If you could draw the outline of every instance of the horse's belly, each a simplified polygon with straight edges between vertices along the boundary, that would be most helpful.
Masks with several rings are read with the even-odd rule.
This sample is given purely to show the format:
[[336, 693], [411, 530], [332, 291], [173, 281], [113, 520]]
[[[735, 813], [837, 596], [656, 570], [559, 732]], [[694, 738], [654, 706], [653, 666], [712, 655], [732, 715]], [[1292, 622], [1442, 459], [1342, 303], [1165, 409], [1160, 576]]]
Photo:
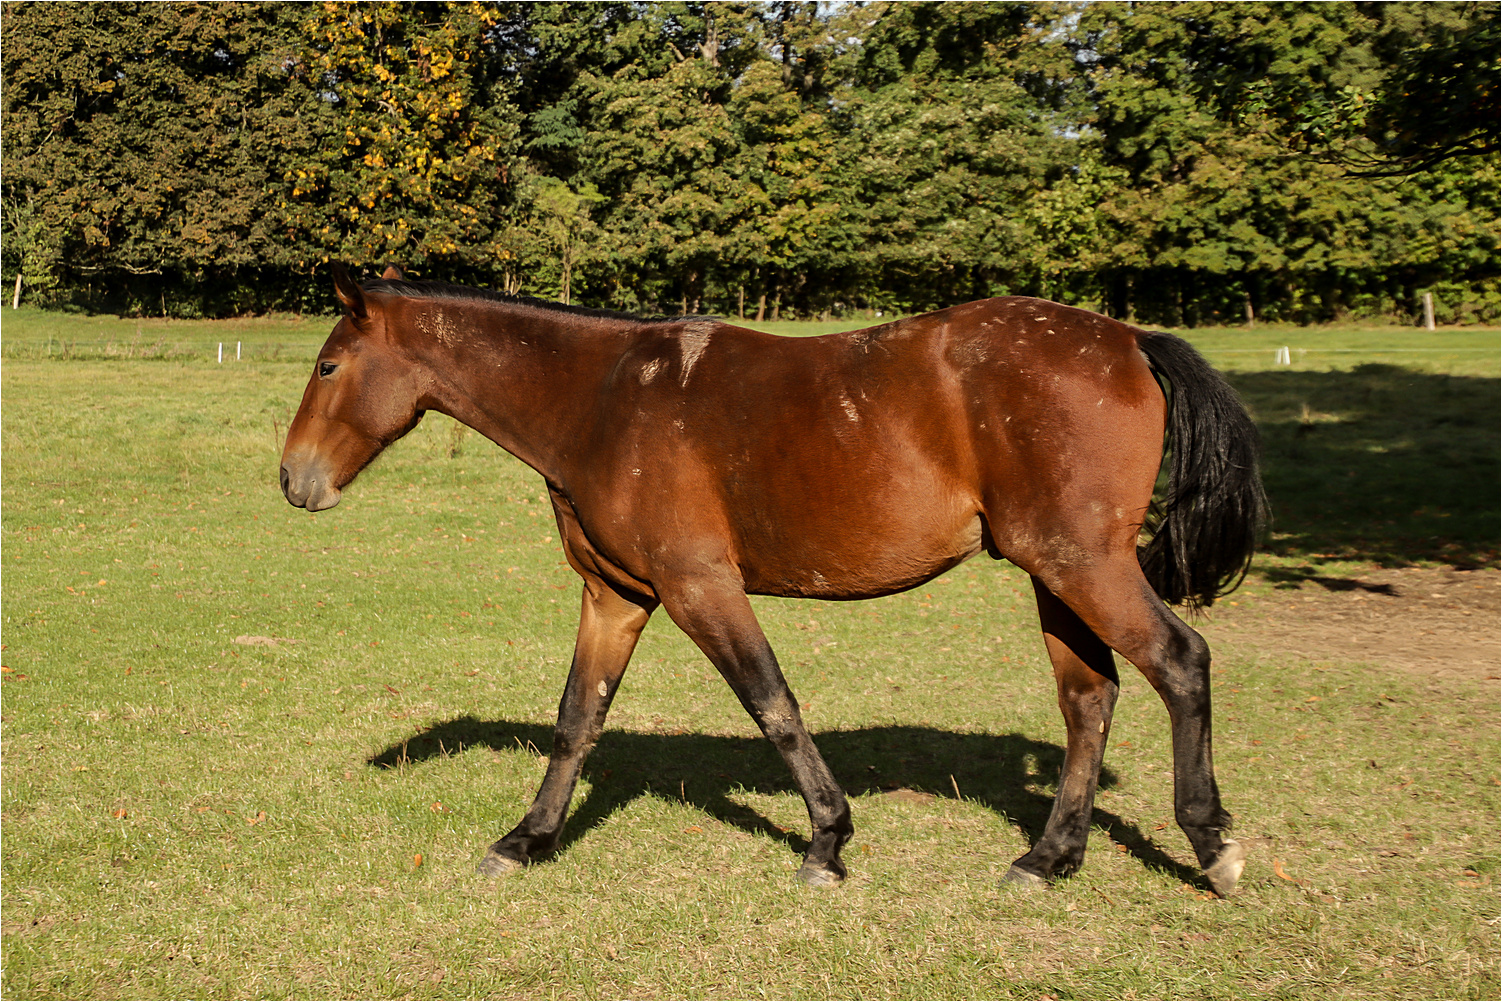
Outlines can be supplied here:
[[747, 591], [754, 594], [829, 599], [860, 599], [892, 594], [922, 584], [977, 554], [982, 548], [983, 522], [977, 513], [935, 521], [910, 519], [877, 522], [848, 519], [817, 527], [823, 531], [785, 534], [781, 539], [768, 539], [751, 552], [742, 547], [741, 568]]

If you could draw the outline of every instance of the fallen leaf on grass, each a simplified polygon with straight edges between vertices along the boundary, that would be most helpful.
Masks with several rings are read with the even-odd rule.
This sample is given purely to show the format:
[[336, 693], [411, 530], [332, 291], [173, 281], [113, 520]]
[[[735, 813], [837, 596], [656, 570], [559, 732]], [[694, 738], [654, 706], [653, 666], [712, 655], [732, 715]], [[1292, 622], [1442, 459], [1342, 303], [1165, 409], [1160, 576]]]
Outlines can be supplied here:
[[10, 667], [6, 666], [0, 666], [0, 673], [13, 673], [14, 669]]
[[692, 825], [685, 828], [683, 831], [689, 834], [699, 834], [703, 832], [703, 830], [700, 826]]
[[248, 825], [254, 825], [263, 822], [267, 819], [267, 815], [265, 811], [260, 811], [255, 817], [245, 819]]
[[1273, 863], [1273, 867], [1275, 875], [1282, 879], [1296, 884], [1302, 886], [1308, 886], [1308, 881], [1292, 877], [1285, 872], [1281, 860], [1274, 858]]
[[414, 869], [418, 868], [422, 865], [423, 857], [421, 853], [418, 853], [413, 855], [413, 861]]
[[400, 691], [388, 684], [383, 684], [383, 688], [384, 688], [389, 692], [395, 695], [399, 695]]
[[116, 819], [124, 819], [128, 817], [128, 813], [126, 809], [122, 808], [118, 808], [113, 811], [111, 816]]

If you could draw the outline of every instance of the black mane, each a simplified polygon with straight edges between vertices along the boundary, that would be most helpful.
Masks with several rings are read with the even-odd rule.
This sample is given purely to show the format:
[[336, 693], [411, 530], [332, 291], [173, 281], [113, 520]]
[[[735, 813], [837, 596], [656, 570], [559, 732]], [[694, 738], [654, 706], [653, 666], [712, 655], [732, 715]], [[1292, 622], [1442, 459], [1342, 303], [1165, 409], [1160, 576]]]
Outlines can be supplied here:
[[619, 311], [564, 304], [560, 302], [435, 281], [414, 282], [403, 280], [376, 279], [364, 283], [361, 287], [364, 291], [390, 294], [407, 298], [432, 299], [448, 299], [490, 301], [518, 305], [581, 317], [612, 319], [640, 323], [660, 323], [712, 319], [704, 316], [645, 316]]

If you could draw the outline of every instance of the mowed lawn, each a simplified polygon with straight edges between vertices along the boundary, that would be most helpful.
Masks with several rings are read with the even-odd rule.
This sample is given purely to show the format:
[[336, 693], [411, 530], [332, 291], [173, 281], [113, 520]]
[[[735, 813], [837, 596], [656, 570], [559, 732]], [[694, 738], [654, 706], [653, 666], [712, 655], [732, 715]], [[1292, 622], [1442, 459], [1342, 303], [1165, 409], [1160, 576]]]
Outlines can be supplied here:
[[[58, 316], [6, 311], [3, 371], [3, 767], [3, 992], [9, 997], [830, 997], [996, 998], [1269, 997], [1494, 998], [1498, 996], [1498, 714], [1494, 687], [1405, 675], [1371, 665], [1227, 652], [1214, 663], [1217, 775], [1251, 859], [1235, 896], [1209, 895], [1173, 818], [1166, 711], [1135, 669], [1126, 668], [1088, 856], [1079, 875], [1033, 895], [1001, 886], [1002, 873], [1042, 829], [1062, 757], [1063, 728], [1025, 574], [983, 557], [903, 596], [849, 604], [754, 600], [821, 749], [851, 796], [857, 833], [845, 852], [851, 879], [835, 890], [808, 890], [795, 879], [808, 817], [780, 762], [706, 661], [661, 613], [647, 629], [578, 793], [558, 854], [498, 882], [473, 874], [482, 848], [516, 823], [541, 779], [576, 626], [578, 594], [537, 475], [450, 419], [434, 414], [360, 477], [338, 508], [315, 516], [288, 506], [277, 489], [278, 446], [331, 319], [175, 323]], [[1496, 566], [1498, 345], [1496, 331], [1269, 330], [1190, 333], [1247, 396], [1268, 440], [1268, 483], [1280, 518], [1262, 569], [1348, 567], [1407, 560]], [[215, 362], [218, 342], [242, 342], [242, 361]], [[1287, 343], [1294, 365], [1272, 364]]]

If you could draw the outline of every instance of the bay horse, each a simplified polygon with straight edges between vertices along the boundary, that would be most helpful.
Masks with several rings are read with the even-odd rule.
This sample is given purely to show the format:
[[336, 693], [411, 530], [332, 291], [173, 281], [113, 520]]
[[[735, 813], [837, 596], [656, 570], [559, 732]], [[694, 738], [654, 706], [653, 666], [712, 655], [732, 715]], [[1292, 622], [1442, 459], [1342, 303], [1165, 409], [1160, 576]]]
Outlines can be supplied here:
[[[813, 742], [747, 595], [849, 600], [888, 595], [923, 584], [982, 551], [1030, 573], [1068, 737], [1061, 778], [1045, 831], [1006, 876], [1033, 887], [1080, 867], [1119, 685], [1112, 650], [1139, 668], [1166, 704], [1172, 728], [1175, 814], [1213, 891], [1229, 894], [1245, 865], [1213, 777], [1208, 646], [1167, 604], [1208, 605], [1244, 577], [1265, 515], [1255, 428], [1235, 392], [1187, 342], [1076, 308], [1016, 295], [979, 301], [847, 333], [797, 339], [756, 332], [711, 317], [641, 318], [430, 282], [406, 282], [395, 268], [361, 287], [335, 265], [335, 291], [344, 311], [319, 355], [284, 446], [279, 478], [287, 501], [310, 512], [332, 508], [361, 469], [434, 409], [474, 429], [537, 471], [546, 482], [567, 561], [583, 580], [581, 619], [544, 780], [521, 823], [487, 849], [477, 869], [494, 876], [522, 867], [555, 847], [574, 788], [643, 628], [659, 604], [713, 664], [786, 763], [807, 806], [813, 834], [798, 875], [810, 885], [835, 885], [847, 875], [840, 851], [853, 832], [847, 799]], [[1152, 499], [1166, 448], [1167, 492]]]

